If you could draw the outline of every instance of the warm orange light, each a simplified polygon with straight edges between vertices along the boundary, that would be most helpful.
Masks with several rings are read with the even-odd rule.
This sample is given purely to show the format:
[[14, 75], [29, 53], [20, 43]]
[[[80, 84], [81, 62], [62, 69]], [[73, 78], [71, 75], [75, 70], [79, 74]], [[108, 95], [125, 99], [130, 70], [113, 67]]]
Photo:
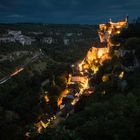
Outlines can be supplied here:
[[46, 94], [44, 97], [44, 98], [47, 104], [49, 102], [49, 98]]
[[107, 75], [103, 75], [102, 80], [104, 82], [108, 81], [109, 80], [109, 76]]
[[[89, 85], [90, 77], [89, 75], [94, 75], [98, 72], [101, 65], [103, 65], [103, 62], [107, 60], [111, 59], [109, 52], [111, 47], [116, 46], [116, 44], [114, 45], [111, 41], [111, 37], [116, 34], [120, 34], [122, 29], [122, 28], [126, 26], [128, 22], [128, 19], [123, 20], [125, 21], [119, 21], [121, 22], [114, 23], [111, 21], [106, 24], [100, 24], [99, 26], [98, 35], [99, 33], [100, 42], [98, 47], [93, 47], [89, 49], [86, 56], [78, 65], [76, 69], [76, 70], [80, 71], [79, 72], [77, 76], [72, 76], [70, 73], [67, 80], [67, 84], [75, 83], [79, 86], [78, 89], [79, 89], [75, 95], [71, 103], [73, 106], [78, 102], [80, 98], [83, 94], [88, 96], [94, 92], [94, 89]], [[46, 128], [49, 126], [50, 126], [51, 122], [56, 119], [56, 116], [53, 116], [48, 119], [46, 123], [45, 123], [41, 120], [36, 124], [35, 125], [37, 128], [38, 133], [40, 133], [43, 128], [45, 129]], [[63, 98], [67, 96], [70, 93], [67, 87], [66, 89], [61, 92], [59, 98], [58, 96], [57, 103], [57, 104], [59, 108], [62, 104]], [[102, 81], [105, 82], [109, 80], [109, 74], [106, 74], [102, 76]], [[15, 72], [10, 75], [13, 76], [23, 70], [23, 68], [20, 68]], [[121, 80], [124, 76], [124, 73], [123, 70], [118, 76]], [[47, 103], [49, 102], [49, 98], [46, 94], [44, 97], [44, 98]], [[104, 89], [101, 93], [102, 95], [106, 94], [106, 92]], [[76, 67], [74, 66], [76, 65], [72, 65], [72, 68]], [[90, 73], [88, 72], [93, 71]], [[120, 45], [119, 43], [118, 47]]]
[[100, 49], [99, 48], [98, 54], [98, 58], [101, 58], [102, 54], [103, 56], [104, 51]]
[[57, 100], [57, 104], [59, 107], [62, 103], [63, 98], [69, 93], [69, 90], [68, 89], [64, 89], [66, 90], [62, 91], [58, 99]]
[[13, 73], [9, 76], [14, 76], [18, 74], [20, 72], [24, 70], [24, 68], [20, 68], [18, 69]]
[[37, 130], [38, 133], [42, 133], [41, 132], [43, 128], [41, 124], [41, 122], [39, 122], [35, 124], [35, 126]]
[[116, 33], [119, 34], [121, 33], [119, 29]]

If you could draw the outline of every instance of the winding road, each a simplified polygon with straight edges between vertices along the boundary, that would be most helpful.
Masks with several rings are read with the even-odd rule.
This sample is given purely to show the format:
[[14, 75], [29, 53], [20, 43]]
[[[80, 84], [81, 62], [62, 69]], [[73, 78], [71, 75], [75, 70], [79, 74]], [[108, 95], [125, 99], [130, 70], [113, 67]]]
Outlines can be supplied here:
[[39, 56], [43, 55], [42, 51], [40, 48], [40, 52], [31, 58], [28, 62], [24, 64], [19, 67], [17, 67], [15, 71], [9, 74], [1, 79], [0, 80], [0, 85], [4, 84], [6, 82], [11, 79], [11, 78], [15, 76], [21, 72], [29, 65], [35, 61], [39, 58]]

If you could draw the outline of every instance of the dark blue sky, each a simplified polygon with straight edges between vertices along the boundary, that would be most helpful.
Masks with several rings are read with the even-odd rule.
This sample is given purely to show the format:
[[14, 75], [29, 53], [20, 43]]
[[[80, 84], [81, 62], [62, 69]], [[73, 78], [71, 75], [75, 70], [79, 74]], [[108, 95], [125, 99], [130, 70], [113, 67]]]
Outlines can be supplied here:
[[92, 24], [101, 22], [105, 22], [109, 19], [111, 18], [116, 20], [119, 19], [123, 18], [128, 14], [131, 19], [135, 18], [140, 15], [140, 0], [0, 0], [0, 22], [33, 22], [54, 23], [81, 23], [86, 24], [84, 23]]

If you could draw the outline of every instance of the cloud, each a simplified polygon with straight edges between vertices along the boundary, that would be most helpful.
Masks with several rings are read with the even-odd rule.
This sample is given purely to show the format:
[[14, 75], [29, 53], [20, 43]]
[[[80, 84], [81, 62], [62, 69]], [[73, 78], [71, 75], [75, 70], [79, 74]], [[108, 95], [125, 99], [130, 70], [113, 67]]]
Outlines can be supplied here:
[[0, 9], [4, 9], [3, 10], [8, 8], [8, 7], [2, 4], [0, 4]]
[[6, 16], [8, 18], [23, 18], [24, 16], [25, 15], [14, 14]]

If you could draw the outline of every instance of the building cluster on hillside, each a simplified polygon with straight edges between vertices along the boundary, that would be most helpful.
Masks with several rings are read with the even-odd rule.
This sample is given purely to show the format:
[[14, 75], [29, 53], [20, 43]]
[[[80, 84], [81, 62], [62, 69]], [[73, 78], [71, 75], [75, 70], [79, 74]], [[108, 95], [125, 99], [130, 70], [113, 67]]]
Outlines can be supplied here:
[[[82, 95], [84, 95], [88, 96], [93, 93], [97, 91], [97, 88], [101, 93], [103, 95], [109, 93], [108, 89], [104, 88], [104, 85], [101, 85], [101, 88], [95, 85], [98, 83], [105, 83], [105, 86], [109, 84], [114, 84], [115, 82], [115, 89], [124, 92], [127, 87], [127, 83], [126, 76], [128, 72], [133, 71], [134, 71], [135, 68], [139, 67], [139, 63], [137, 57], [136, 59], [135, 50], [129, 50], [122, 48], [120, 43], [118, 44], [113, 44], [111, 37], [113, 36], [121, 33], [122, 29], [127, 27], [128, 22], [128, 18], [125, 19], [116, 23], [111, 22], [111, 21], [106, 24], [101, 24], [100, 23], [98, 32], [100, 40], [99, 45], [93, 47], [89, 49], [85, 58], [79, 63], [73, 64], [72, 67], [73, 72], [68, 75], [66, 88], [62, 91], [57, 99], [57, 105], [60, 109], [54, 114], [56, 115], [56, 119], [53, 123], [60, 121], [61, 117], [67, 118], [68, 116], [74, 112], [75, 107], [74, 107], [79, 101]], [[49, 118], [47, 119], [41, 119], [36, 125], [36, 127], [39, 133], [40, 133], [42, 129], [44, 129], [48, 127], [52, 127], [52, 123], [51, 125], [50, 120]], [[105, 64], [104, 62], [108, 60], [109, 63], [111, 59], [112, 61], [109, 65], [113, 62], [113, 58], [118, 58], [116, 57], [120, 58], [118, 60], [119, 64], [112, 66], [111, 65], [109, 69], [103, 69], [105, 70], [99, 69]], [[130, 57], [130, 58], [132, 62], [127, 63], [127, 58], [124, 57], [129, 56], [129, 55], [133, 57]], [[49, 96], [44, 95], [45, 99], [48, 105], [49, 101]], [[72, 34], [66, 34], [69, 36], [65, 36], [65, 39], [72, 36]], [[98, 80], [94, 84], [93, 80], [95, 81], [96, 78]], [[66, 45], [68, 41], [69, 40], [65, 40]], [[111, 82], [109, 83], [106, 82]]]
[[53, 33], [51, 32], [49, 33], [45, 36], [42, 37], [41, 41], [43, 44], [54, 45], [52, 44], [56, 44], [60, 43], [58, 44], [64, 44], [62, 45], [68, 46], [72, 44], [82, 42], [86, 42], [90, 40], [93, 41], [94, 37], [93, 39], [93, 36], [87, 38], [87, 36], [86, 38], [82, 32], [75, 33], [77, 32], [67, 32], [63, 33], [59, 32], [54, 33], [56, 32]]
[[10, 30], [9, 29], [8, 34], [4, 35], [1, 37], [0, 38], [0, 42], [6, 42], [4, 43], [10, 42], [14, 42], [12, 43], [18, 42], [23, 45], [31, 45], [33, 41], [34, 43], [35, 39], [28, 36], [23, 35], [21, 31], [18, 31]]
[[[37, 30], [38, 25], [37, 27], [36, 25], [36, 30], [32, 29], [32, 31], [30, 30], [25, 29], [24, 28], [20, 30], [10, 30], [4, 27], [4, 30], [3, 35], [1, 32], [0, 38], [0, 42], [3, 43], [8, 43], [12, 42], [15, 43], [19, 43], [23, 45], [30, 45], [35, 41], [39, 43], [43, 44], [46, 46], [55, 46], [53, 45], [62, 46], [73, 46], [73, 44], [92, 43], [93, 41], [97, 36], [97, 31], [94, 29], [98, 28], [96, 26], [84, 25], [86, 26], [80, 25], [70, 25], [72, 26], [66, 25], [48, 25], [47, 28], [43, 26], [39, 29]], [[24, 29], [24, 34], [22, 31], [22, 30]]]
[[[117, 76], [122, 80], [118, 80], [119, 86], [123, 91], [127, 84], [127, 83], [125, 79], [122, 79], [124, 72], [129, 72], [133, 71], [140, 65], [135, 55], [135, 50], [127, 50], [120, 47], [120, 44], [113, 44], [111, 40], [111, 37], [117, 34], [121, 34], [120, 33], [122, 29], [127, 27], [128, 22], [128, 18], [127, 18], [124, 20], [116, 23], [110, 22], [106, 24], [101, 24], [100, 23], [98, 32], [100, 39], [100, 47], [94, 47], [90, 48], [86, 56], [83, 61], [74, 68], [77, 69], [78, 67], [78, 71], [76, 73], [79, 71], [80, 73], [80, 77], [79, 74], [77, 76], [73, 75], [71, 79], [72, 83], [78, 83], [80, 88], [79, 93], [85, 94], [90, 93], [89, 90], [91, 88], [89, 85], [89, 80], [91, 76], [92, 78], [91, 71], [92, 70], [94, 76], [99, 70], [99, 67], [103, 65], [103, 61], [104, 62], [107, 60], [111, 60], [112, 58], [110, 55], [110, 50], [114, 51], [114, 55], [122, 59], [121, 66], [120, 64], [122, 72]], [[124, 61], [124, 59], [129, 55], [131, 55], [131, 63], [130, 60], [128, 65], [127, 61]], [[110, 76], [104, 75], [103, 74], [102, 80], [103, 82], [108, 80], [108, 77]]]
[[49, 36], [50, 37], [43, 37], [42, 42], [42, 43], [46, 43], [50, 45], [50, 43], [51, 45], [54, 41], [53, 37]]

